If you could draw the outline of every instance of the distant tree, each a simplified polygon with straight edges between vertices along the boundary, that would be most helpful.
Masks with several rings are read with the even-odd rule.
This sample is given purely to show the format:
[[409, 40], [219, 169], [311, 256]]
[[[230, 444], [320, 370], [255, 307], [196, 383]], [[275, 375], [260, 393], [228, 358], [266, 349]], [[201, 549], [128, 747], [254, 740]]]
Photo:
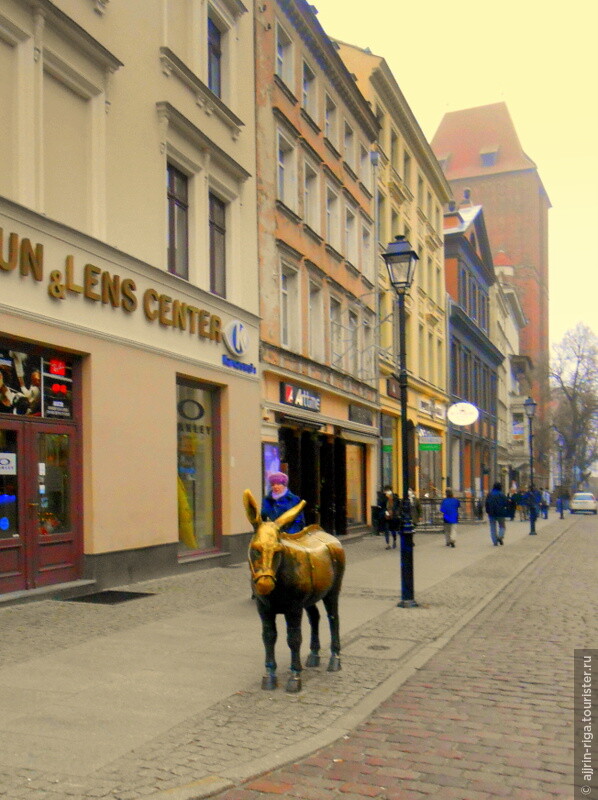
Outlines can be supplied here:
[[561, 342], [555, 347], [550, 369], [553, 407], [553, 426], [564, 442], [564, 456], [563, 460], [565, 483], [573, 489], [587, 481], [591, 473], [591, 465], [598, 460], [598, 338], [586, 324], [579, 323], [576, 327], [566, 332]]

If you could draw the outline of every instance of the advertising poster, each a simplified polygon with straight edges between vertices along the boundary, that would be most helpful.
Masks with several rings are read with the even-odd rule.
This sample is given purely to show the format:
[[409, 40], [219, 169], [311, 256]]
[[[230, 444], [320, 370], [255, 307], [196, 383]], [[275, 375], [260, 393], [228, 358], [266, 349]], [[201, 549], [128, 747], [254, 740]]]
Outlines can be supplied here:
[[0, 413], [24, 416], [41, 416], [41, 395], [42, 391], [41, 366], [41, 358], [12, 350], [0, 350]]
[[61, 358], [43, 359], [43, 385], [43, 417], [59, 420], [72, 418], [72, 372], [70, 364]]
[[0, 350], [0, 413], [21, 416], [41, 416], [52, 419], [70, 419], [72, 415], [72, 372], [70, 364], [61, 358], [43, 359], [39, 356], [12, 350]]

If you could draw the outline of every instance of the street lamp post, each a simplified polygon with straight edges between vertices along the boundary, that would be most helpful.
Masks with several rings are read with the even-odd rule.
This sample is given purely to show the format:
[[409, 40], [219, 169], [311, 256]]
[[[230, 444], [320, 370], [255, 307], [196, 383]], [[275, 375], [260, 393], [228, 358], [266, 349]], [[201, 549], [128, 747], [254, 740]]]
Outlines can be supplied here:
[[560, 507], [560, 519], [564, 519], [564, 498], [563, 475], [563, 454], [565, 443], [563, 436], [559, 435], [557, 440], [557, 444], [559, 455], [559, 471], [560, 493], [559, 503]]
[[528, 418], [529, 428], [528, 438], [529, 444], [530, 487], [530, 535], [536, 535], [535, 525], [536, 517], [534, 481], [533, 452], [533, 419], [536, 409], [536, 402], [529, 396], [524, 402], [524, 409]]
[[418, 605], [414, 597], [413, 552], [413, 526], [409, 494], [409, 479], [407, 425], [407, 390], [408, 386], [406, 360], [405, 311], [405, 297], [411, 286], [418, 257], [405, 236], [396, 236], [394, 242], [390, 242], [383, 256], [388, 270], [389, 280], [397, 295], [399, 314], [399, 376], [401, 419], [402, 487], [402, 507], [400, 536], [401, 576], [401, 599], [397, 606], [404, 607], [414, 607]]

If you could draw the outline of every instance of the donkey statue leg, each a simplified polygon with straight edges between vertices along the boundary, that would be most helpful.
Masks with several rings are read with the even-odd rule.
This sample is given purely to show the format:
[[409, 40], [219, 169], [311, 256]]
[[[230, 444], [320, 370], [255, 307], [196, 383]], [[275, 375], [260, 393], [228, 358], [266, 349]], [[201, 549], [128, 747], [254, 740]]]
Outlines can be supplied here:
[[306, 610], [311, 630], [310, 649], [310, 653], [306, 661], [306, 667], [316, 667], [320, 665], [320, 659], [319, 652], [320, 648], [319, 633], [320, 612], [315, 604], [314, 605], [307, 607]]
[[340, 625], [338, 611], [338, 601], [339, 595], [338, 591], [332, 591], [322, 600], [326, 609], [329, 622], [331, 638], [331, 654], [328, 666], [326, 671], [333, 672], [341, 671], [340, 650]]
[[286, 686], [286, 691], [290, 693], [296, 693], [300, 691], [302, 687], [300, 674], [302, 670], [300, 655], [300, 651], [302, 639], [301, 625], [303, 608], [285, 614], [287, 629], [287, 642], [291, 652], [291, 673]]
[[276, 615], [264, 608], [263, 604], [258, 601], [258, 610], [262, 623], [262, 639], [264, 644], [266, 660], [265, 661], [266, 674], [262, 678], [261, 688], [265, 690], [272, 690], [277, 688], [278, 684], [276, 673], [277, 665], [275, 659], [275, 646], [277, 638]]

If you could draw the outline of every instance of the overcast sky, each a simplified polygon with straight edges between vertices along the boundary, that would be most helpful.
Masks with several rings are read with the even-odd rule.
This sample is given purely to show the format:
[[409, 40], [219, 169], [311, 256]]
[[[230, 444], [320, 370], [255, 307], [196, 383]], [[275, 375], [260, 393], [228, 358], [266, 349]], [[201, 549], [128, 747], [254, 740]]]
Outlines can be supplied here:
[[565, 5], [549, 4], [542, 0], [503, 0], [499, 3], [457, 4], [436, 0], [404, 3], [399, 0], [370, 0], [348, 4], [345, 0], [314, 0], [320, 22], [329, 36], [366, 48], [385, 58], [429, 142], [446, 112], [502, 101], [506, 103], [525, 153], [535, 162], [553, 207], [549, 212], [550, 338], [552, 345], [581, 320], [598, 333], [598, 0], [570, 0]]

